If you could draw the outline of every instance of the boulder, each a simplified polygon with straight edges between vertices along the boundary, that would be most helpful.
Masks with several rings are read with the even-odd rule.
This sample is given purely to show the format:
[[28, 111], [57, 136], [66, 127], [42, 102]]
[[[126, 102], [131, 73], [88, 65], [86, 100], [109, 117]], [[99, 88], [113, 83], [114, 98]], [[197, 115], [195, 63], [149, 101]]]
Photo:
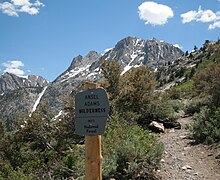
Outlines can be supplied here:
[[160, 132], [164, 133], [164, 125], [161, 123], [154, 121], [153, 121], [148, 125], [150, 126], [148, 126], [150, 130], [153, 130], [151, 131], [158, 133], [162, 133]]

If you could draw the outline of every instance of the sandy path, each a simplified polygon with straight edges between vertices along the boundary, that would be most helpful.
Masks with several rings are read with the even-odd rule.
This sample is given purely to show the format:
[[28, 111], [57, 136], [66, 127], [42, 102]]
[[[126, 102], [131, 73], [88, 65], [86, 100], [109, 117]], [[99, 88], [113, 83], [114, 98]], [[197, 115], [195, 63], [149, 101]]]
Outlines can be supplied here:
[[162, 159], [161, 164], [161, 169], [158, 170], [158, 174], [165, 180], [220, 180], [220, 161], [215, 158], [215, 152], [209, 146], [199, 145], [192, 145], [193, 141], [188, 138], [189, 132], [184, 128], [186, 124], [188, 124], [192, 122], [191, 116], [186, 118], [180, 118], [179, 121], [182, 125], [182, 129], [178, 130], [170, 129], [164, 134], [160, 134], [160, 140], [164, 143], [165, 147], [165, 152]]

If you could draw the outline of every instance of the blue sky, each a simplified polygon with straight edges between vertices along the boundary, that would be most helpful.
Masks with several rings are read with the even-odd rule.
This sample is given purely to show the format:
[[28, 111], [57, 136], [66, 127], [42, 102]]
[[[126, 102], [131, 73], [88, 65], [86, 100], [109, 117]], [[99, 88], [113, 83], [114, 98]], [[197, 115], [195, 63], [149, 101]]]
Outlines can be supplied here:
[[184, 51], [193, 49], [194, 45], [201, 47], [206, 39], [213, 40], [217, 40], [220, 36], [220, 0], [156, 0], [152, 1], [134, 0], [33, 0], [0, 0], [0, 74], [6, 72], [11, 72], [20, 75], [26, 75], [33, 74], [40, 75], [51, 81], [55, 79], [60, 74], [68, 67], [74, 57], [80, 54], [85, 56], [91, 49], [103, 54], [105, 49], [113, 47], [118, 41], [128, 36], [134, 36], [139, 38], [148, 39], [153, 37], [174, 44], [178, 44]]

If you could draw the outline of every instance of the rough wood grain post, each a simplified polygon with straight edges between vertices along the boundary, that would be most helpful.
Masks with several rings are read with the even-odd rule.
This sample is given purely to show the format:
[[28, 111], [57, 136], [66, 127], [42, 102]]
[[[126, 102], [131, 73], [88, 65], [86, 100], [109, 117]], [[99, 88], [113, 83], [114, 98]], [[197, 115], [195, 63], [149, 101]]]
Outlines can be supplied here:
[[[85, 180], [102, 180], [102, 164], [101, 145], [101, 135], [97, 135], [99, 136], [85, 136], [85, 149], [86, 153], [85, 176]], [[89, 82], [85, 82], [87, 83], [84, 83], [84, 89], [86, 90], [98, 88], [100, 87], [100, 84], [93, 83]]]

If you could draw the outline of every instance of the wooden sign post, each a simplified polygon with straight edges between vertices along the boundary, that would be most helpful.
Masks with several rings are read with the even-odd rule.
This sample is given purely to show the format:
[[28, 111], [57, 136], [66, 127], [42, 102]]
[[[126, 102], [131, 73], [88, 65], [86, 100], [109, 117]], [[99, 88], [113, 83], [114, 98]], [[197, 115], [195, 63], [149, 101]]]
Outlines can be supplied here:
[[97, 135], [99, 136], [86, 136], [85, 139], [86, 158], [85, 171], [85, 179], [88, 180], [102, 180], [102, 163], [101, 146], [101, 135]]
[[[85, 180], [102, 180], [102, 164], [101, 145], [101, 135], [97, 135], [99, 136], [85, 136], [85, 151], [86, 155], [85, 174]], [[88, 83], [85, 83], [85, 90], [94, 89], [101, 87], [100, 86], [100, 84], [90, 83], [86, 82]]]
[[85, 148], [86, 152], [85, 177], [86, 180], [102, 180], [102, 167], [101, 144], [101, 136], [104, 132], [107, 118], [109, 111], [109, 103], [108, 98], [106, 92], [103, 88], [100, 88], [100, 85], [95, 83], [86, 82], [83, 87], [84, 91], [76, 94], [75, 99], [75, 106], [76, 104], [75, 111], [75, 132], [80, 135], [85, 135]]

